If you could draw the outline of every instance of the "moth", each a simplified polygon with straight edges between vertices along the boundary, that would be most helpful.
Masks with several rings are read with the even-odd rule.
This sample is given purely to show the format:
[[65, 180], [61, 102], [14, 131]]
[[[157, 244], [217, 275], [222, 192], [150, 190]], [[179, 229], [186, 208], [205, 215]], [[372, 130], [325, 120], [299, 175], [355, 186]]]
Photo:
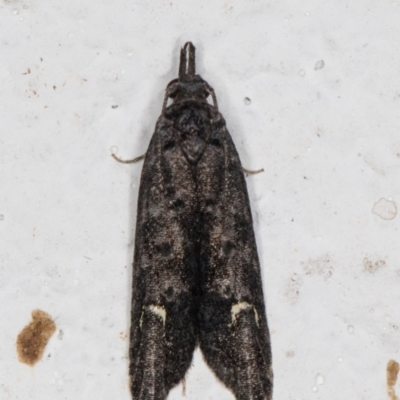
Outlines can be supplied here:
[[[212, 87], [195, 72], [195, 47], [188, 41], [181, 50], [178, 79], [172, 80], [167, 86], [161, 114], [145, 155], [129, 162], [144, 158], [139, 192], [133, 268], [133, 280], [129, 358], [130, 385], [133, 400], [164, 400], [173, 387], [183, 380], [190, 365], [195, 347], [199, 346], [207, 364], [223, 384], [232, 391], [237, 400], [270, 400], [272, 396], [273, 377], [271, 363], [270, 339], [265, 310], [259, 264], [244, 171], [223, 117], [218, 109], [216, 96]], [[212, 104], [207, 101], [211, 96]]]

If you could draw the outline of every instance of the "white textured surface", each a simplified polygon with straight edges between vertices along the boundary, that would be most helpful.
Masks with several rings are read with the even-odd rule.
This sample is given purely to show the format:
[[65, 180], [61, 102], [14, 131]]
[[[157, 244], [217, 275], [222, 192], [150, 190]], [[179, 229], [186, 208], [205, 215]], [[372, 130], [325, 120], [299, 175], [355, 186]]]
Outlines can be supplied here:
[[[398, 203], [400, 199], [400, 1], [264, 1], [258, 0], [102, 1], [0, 0], [0, 109], [1, 125], [0, 150], [0, 396], [1, 400], [106, 399], [130, 400], [127, 382], [127, 341], [134, 228], [140, 165], [119, 165], [110, 156], [112, 146], [123, 159], [144, 153], [161, 109], [165, 85], [177, 75], [179, 48], [187, 39], [197, 46], [197, 70], [214, 88], [222, 111], [246, 169], [265, 168], [265, 172], [247, 179], [261, 261], [274, 358], [275, 400], [386, 399], [386, 363], [392, 358], [400, 362], [400, 260]], [[18, 362], [15, 347], [16, 336], [29, 321], [31, 310], [39, 307], [54, 317], [58, 330], [47, 346], [43, 360], [32, 369]], [[198, 352], [186, 380], [186, 399], [234, 399], [203, 364]], [[181, 385], [171, 392], [170, 399], [182, 399]]]

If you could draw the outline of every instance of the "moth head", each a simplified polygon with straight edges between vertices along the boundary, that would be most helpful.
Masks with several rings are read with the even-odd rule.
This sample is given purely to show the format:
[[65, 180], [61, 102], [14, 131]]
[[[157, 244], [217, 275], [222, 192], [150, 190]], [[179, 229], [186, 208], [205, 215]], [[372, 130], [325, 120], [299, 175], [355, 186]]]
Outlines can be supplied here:
[[207, 103], [207, 98], [211, 95], [213, 98], [213, 102], [215, 107], [217, 106], [214, 92], [207, 82], [202, 79], [200, 75], [195, 75], [195, 46], [190, 42], [188, 42], [182, 47], [180, 56], [179, 77], [171, 81], [166, 88], [166, 95], [164, 103], [164, 109], [167, 105], [167, 102], [169, 98], [173, 100], [173, 104], [177, 104], [192, 101], [203, 103]]

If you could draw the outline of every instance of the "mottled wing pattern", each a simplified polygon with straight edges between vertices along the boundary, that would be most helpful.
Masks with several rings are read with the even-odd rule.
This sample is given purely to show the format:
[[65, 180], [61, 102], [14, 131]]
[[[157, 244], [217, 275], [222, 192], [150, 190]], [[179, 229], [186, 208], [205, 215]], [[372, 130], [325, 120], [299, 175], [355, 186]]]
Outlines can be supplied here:
[[[272, 395], [272, 376], [270, 343], [263, 297], [260, 270], [245, 179], [237, 152], [221, 115], [217, 114], [214, 118], [212, 142], [218, 144], [218, 158], [221, 164], [212, 174], [208, 169], [214, 165], [215, 146], [209, 146], [198, 164], [199, 170], [205, 170], [202, 183], [205, 187], [210, 186], [209, 178], [219, 174], [221, 182], [213, 186], [215, 190], [212, 212], [203, 211], [207, 221], [206, 229], [210, 234], [210, 257], [205, 276], [203, 298], [200, 313], [200, 346], [207, 362], [221, 381], [233, 391], [238, 400], [270, 399]], [[198, 191], [208, 193], [200, 185]]]
[[[189, 204], [194, 192], [187, 163], [175, 154], [181, 151], [170, 138], [173, 134], [173, 127], [166, 122], [164, 117], [160, 117], [146, 155], [143, 167], [139, 195], [133, 273], [132, 309], [131, 313], [130, 360], [131, 391], [134, 400], [165, 399], [170, 389], [182, 380], [190, 364], [196, 343], [195, 305], [192, 296], [190, 283], [193, 279], [188, 268], [194, 261], [195, 254], [185, 228], [190, 212], [184, 203]], [[183, 185], [182, 191], [176, 192], [176, 181], [180, 182], [179, 188]]]
[[[171, 388], [183, 379], [190, 364], [195, 346], [199, 345], [208, 364], [218, 377], [234, 394], [237, 400], [272, 400], [272, 388], [271, 349], [264, 303], [260, 270], [245, 179], [239, 158], [222, 116], [219, 112], [214, 91], [195, 71], [195, 48], [189, 41], [181, 50], [179, 77], [168, 84], [162, 111], [145, 157], [139, 192], [133, 273], [132, 318], [130, 345], [130, 365], [131, 391], [134, 400], [165, 400]], [[209, 95], [213, 100], [213, 106], [206, 101]], [[173, 99], [173, 104], [167, 107], [168, 99]]]

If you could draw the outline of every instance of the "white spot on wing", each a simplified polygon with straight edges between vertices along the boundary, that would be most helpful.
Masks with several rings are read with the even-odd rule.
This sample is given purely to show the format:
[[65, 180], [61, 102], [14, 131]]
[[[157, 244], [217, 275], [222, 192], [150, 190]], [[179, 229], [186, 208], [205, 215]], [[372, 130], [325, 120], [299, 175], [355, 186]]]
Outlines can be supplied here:
[[255, 321], [257, 325], [258, 328], [259, 326], [259, 317], [257, 312], [254, 306], [246, 302], [240, 302], [238, 303], [233, 305], [231, 309], [232, 325], [236, 322], [237, 315], [243, 310], [250, 309], [248, 308], [253, 308], [255, 319]]
[[142, 329], [143, 317], [144, 312], [142, 310], [141, 316], [139, 321], [139, 325], [140, 329]]
[[255, 320], [256, 322], [258, 328], [259, 326], [259, 317], [256, 309], [255, 308], [254, 306], [253, 308], [255, 316]]
[[147, 307], [151, 312], [158, 316], [162, 318], [163, 324], [164, 325], [165, 325], [166, 317], [166, 312], [164, 307], [156, 305], [151, 305]]
[[238, 303], [233, 305], [231, 309], [232, 324], [236, 323], [237, 313], [238, 315], [241, 311], [252, 307], [253, 306], [246, 302], [240, 302]]

